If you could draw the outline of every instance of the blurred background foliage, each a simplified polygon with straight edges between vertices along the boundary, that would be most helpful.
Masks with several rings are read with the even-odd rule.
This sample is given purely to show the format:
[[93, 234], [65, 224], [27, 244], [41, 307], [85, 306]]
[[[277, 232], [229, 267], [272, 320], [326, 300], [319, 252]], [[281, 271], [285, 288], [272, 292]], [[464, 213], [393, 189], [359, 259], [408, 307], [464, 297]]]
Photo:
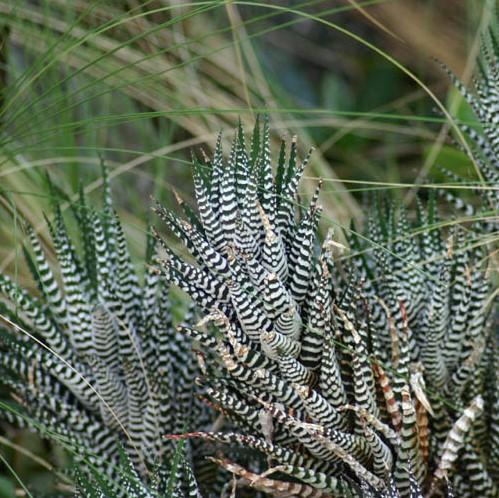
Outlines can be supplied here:
[[[458, 119], [473, 120], [436, 58], [467, 83], [475, 69], [480, 34], [491, 19], [491, 2], [475, 0], [330, 0], [262, 2], [252, 1], [100, 0], [0, 0], [0, 268], [27, 286], [32, 285], [22, 257], [22, 220], [31, 222], [51, 248], [43, 213], [50, 213], [50, 204], [57, 199], [65, 210], [83, 188], [97, 199], [101, 192], [100, 163], [104, 159], [109, 166], [116, 204], [136, 258], [142, 256], [151, 194], [171, 204], [173, 188], [187, 201], [192, 196], [189, 154], [212, 150], [217, 132], [224, 128], [227, 145], [239, 118], [249, 131], [258, 113], [269, 114], [277, 146], [280, 137], [298, 134], [301, 152], [316, 146], [308, 176], [323, 178], [324, 226], [362, 219], [364, 193], [375, 190], [406, 202], [413, 200], [417, 185], [423, 183], [422, 195], [440, 181], [446, 181], [435, 164], [473, 179], [472, 167], [466, 156], [447, 139], [452, 133], [427, 92], [432, 91]], [[25, 494], [16, 477], [39, 492], [50, 489], [55, 480], [52, 465], [62, 461], [62, 455], [51, 446], [26, 433], [5, 427], [0, 430], [0, 497]]]

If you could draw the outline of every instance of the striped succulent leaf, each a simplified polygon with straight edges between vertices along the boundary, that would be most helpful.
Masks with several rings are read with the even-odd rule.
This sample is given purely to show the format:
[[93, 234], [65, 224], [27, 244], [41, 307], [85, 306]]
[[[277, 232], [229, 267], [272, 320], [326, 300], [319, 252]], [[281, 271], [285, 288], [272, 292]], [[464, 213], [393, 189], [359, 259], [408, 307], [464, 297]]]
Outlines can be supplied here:
[[[475, 91], [469, 90], [449, 71], [449, 75], [457, 88], [462, 94], [475, 116], [480, 128], [460, 122], [459, 126], [470, 142], [473, 158], [479, 181], [475, 183], [475, 192], [479, 194], [480, 203], [472, 204], [461, 196], [449, 190], [441, 191], [442, 195], [452, 204], [466, 215], [478, 221], [473, 227], [481, 231], [492, 232], [498, 231], [497, 213], [499, 209], [499, 193], [497, 187], [499, 183], [499, 133], [498, 128], [499, 120], [498, 116], [499, 106], [499, 35], [496, 21], [496, 26], [491, 28], [482, 38], [481, 51], [481, 57], [478, 64], [480, 71], [479, 75], [475, 80]], [[462, 179], [447, 172], [450, 179], [460, 184], [464, 183]]]

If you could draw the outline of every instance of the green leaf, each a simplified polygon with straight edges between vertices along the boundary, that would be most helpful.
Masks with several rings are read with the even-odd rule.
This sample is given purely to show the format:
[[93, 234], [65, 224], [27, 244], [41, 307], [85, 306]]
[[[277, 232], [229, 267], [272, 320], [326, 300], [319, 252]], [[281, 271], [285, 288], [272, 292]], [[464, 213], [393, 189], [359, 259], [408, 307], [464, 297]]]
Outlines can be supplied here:
[[0, 476], [0, 498], [14, 498], [16, 497], [15, 488], [14, 484], [11, 481], [4, 477]]

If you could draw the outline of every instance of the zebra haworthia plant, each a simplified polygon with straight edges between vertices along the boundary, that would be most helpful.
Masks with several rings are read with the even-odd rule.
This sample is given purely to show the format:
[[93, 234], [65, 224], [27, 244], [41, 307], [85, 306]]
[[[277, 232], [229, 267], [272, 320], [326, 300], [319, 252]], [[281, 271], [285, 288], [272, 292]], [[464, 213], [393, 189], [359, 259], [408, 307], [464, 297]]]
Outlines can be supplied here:
[[[472, 154], [472, 160], [478, 179], [475, 192], [479, 196], [480, 201], [477, 207], [463, 200], [462, 196], [458, 196], [450, 191], [441, 191], [444, 197], [471, 219], [477, 220], [473, 227], [479, 231], [497, 232], [499, 224], [496, 216], [499, 209], [499, 193], [497, 187], [499, 183], [499, 134], [498, 130], [499, 90], [499, 35], [496, 30], [491, 29], [482, 41], [481, 60], [479, 60], [480, 76], [475, 82], [476, 92], [472, 93], [449, 71], [450, 76], [456, 87], [461, 93], [478, 121], [474, 125], [466, 123], [458, 122], [459, 127], [469, 140]], [[460, 187], [464, 183], [460, 177], [448, 174]]]
[[[104, 209], [100, 213], [89, 206], [83, 194], [73, 210], [82, 239], [83, 257], [79, 257], [59, 207], [55, 208], [55, 218], [49, 224], [58, 264], [56, 268], [52, 267], [34, 230], [27, 225], [26, 231], [31, 247], [25, 254], [38, 288], [38, 296], [31, 295], [6, 276], [0, 276], [0, 291], [6, 299], [2, 308], [3, 319], [9, 326], [0, 331], [0, 382], [11, 390], [16, 404], [2, 402], [1, 416], [9, 421], [35, 429], [45, 435], [56, 435], [76, 457], [79, 479], [84, 491], [92, 486], [90, 476], [99, 477], [102, 486], [112, 491], [112, 496], [151, 496], [166, 489], [175, 448], [171, 442], [161, 438], [162, 432], [183, 431], [195, 419], [198, 424], [205, 408], [193, 397], [193, 379], [196, 373], [188, 339], [175, 331], [170, 308], [169, 289], [149, 264], [156, 254], [155, 239], [149, 238], [143, 284], [139, 283], [128, 250], [121, 224], [112, 207], [109, 184], [105, 181]], [[187, 462], [193, 459], [188, 446], [176, 471], [175, 496], [197, 496], [197, 486]]]
[[[240, 126], [226, 161], [219, 137], [212, 160], [192, 162], [198, 213], [181, 201], [184, 218], [158, 204], [155, 210], [193, 257], [188, 260], [176, 254], [158, 234], [150, 241], [143, 285], [138, 284], [119, 221], [113, 211], [107, 183], [102, 214], [89, 207], [83, 197], [74, 210], [82, 236], [84, 255], [80, 259], [58, 208], [51, 229], [59, 265], [56, 277], [33, 230], [27, 228], [33, 250], [25, 252], [39, 289], [36, 298], [2, 275], [0, 289], [6, 300], [2, 313], [8, 326], [1, 331], [0, 380], [11, 390], [18, 405], [2, 403], [0, 412], [7, 420], [64, 436], [65, 444], [85, 463], [77, 480], [84, 496], [206, 496], [261, 495], [324, 498], [338, 496], [419, 497], [423, 495], [495, 498], [498, 494], [499, 429], [498, 352], [487, 270], [486, 233], [495, 227], [488, 213], [498, 207], [499, 194], [494, 188], [477, 188], [483, 202], [478, 211], [447, 191], [446, 199], [473, 216], [470, 225], [445, 231], [438, 217], [435, 197], [417, 203], [416, 216], [375, 198], [364, 231], [345, 229], [350, 248], [346, 254], [330, 233], [321, 244], [318, 237], [320, 183], [308, 204], [300, 203], [299, 185], [310, 156], [299, 162], [297, 142], [282, 146], [275, 168], [271, 157], [269, 124], [266, 119], [262, 127], [257, 123], [248, 149]], [[493, 35], [485, 51], [486, 68], [476, 96], [459, 86], [482, 124], [483, 134], [463, 125], [485, 187], [498, 185], [498, 45]], [[174, 328], [169, 310], [169, 284], [176, 285], [190, 296], [204, 315], [196, 325], [184, 323]], [[213, 424], [207, 407], [222, 412]], [[185, 450], [174, 451], [176, 438]]]
[[162, 275], [188, 293], [207, 316], [194, 327], [182, 326], [180, 330], [197, 343], [204, 354], [200, 383], [207, 399], [221, 410], [227, 421], [227, 431], [188, 433], [174, 438], [194, 438], [255, 450], [262, 458], [249, 461], [250, 468], [224, 456], [215, 458], [221, 467], [237, 476], [240, 484], [277, 496], [388, 496], [415, 497], [427, 492], [489, 497], [497, 496], [497, 374], [497, 344], [487, 306], [488, 282], [484, 275], [484, 252], [472, 233], [456, 229], [447, 241], [438, 225], [435, 199], [418, 206], [418, 219], [410, 222], [406, 211], [378, 203], [368, 223], [367, 237], [349, 229], [351, 254], [337, 258], [331, 236], [318, 248], [317, 227], [321, 211], [318, 201], [320, 184], [307, 206], [299, 205], [298, 186], [310, 156], [298, 162], [296, 141], [292, 142], [288, 158], [283, 144], [274, 176], [269, 144], [269, 126], [266, 120], [262, 131], [256, 125], [248, 153], [243, 132], [239, 127], [227, 163], [223, 158], [220, 137], [213, 158], [208, 164], [194, 163], [194, 181], [199, 215], [187, 208], [188, 222], [158, 204], [154, 210], [189, 251], [197, 264], [192, 264], [173, 253], [162, 241], [167, 256], [157, 262]]

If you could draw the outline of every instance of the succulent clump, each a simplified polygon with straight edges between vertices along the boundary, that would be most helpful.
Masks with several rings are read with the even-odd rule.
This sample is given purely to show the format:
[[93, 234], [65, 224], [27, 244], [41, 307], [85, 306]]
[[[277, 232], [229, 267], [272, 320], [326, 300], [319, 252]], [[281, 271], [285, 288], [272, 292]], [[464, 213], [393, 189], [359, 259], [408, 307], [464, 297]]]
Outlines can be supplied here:
[[[55, 437], [75, 456], [83, 494], [90, 484], [89, 477], [96, 475], [113, 496], [129, 495], [134, 491], [139, 496], [166, 489], [175, 452], [172, 442], [161, 437], [162, 433], [183, 431], [194, 418], [198, 424], [206, 410], [193, 396], [196, 365], [192, 358], [189, 340], [176, 332], [172, 317], [168, 285], [149, 264], [157, 253], [155, 240], [149, 237], [143, 284], [139, 282], [132, 263], [120, 221], [112, 208], [110, 189], [105, 177], [104, 208], [100, 212], [90, 207], [83, 195], [73, 210], [82, 237], [83, 252], [80, 256], [70, 236], [60, 208], [56, 205], [54, 222], [48, 222], [55, 250], [57, 265], [52, 265], [34, 230], [26, 225], [26, 234], [32, 249], [24, 252], [38, 288], [37, 295], [31, 295], [6, 276], [0, 275], [0, 291], [5, 299], [4, 320], [0, 349], [0, 382], [9, 389], [15, 402], [2, 403], [1, 417], [22, 427], [29, 427], [44, 436]], [[194, 460], [188, 444], [178, 465], [176, 485], [179, 491], [197, 487], [188, 463]]]
[[189, 294], [206, 316], [196, 327], [181, 326], [181, 331], [195, 341], [205, 357], [202, 378], [198, 380], [211, 404], [220, 408], [226, 420], [226, 431], [193, 433], [182, 436], [254, 450], [261, 456], [242, 465], [233, 458], [215, 458], [223, 468], [237, 475], [241, 484], [279, 496], [294, 496], [299, 482], [301, 496], [422, 496], [427, 490], [449, 493], [454, 486], [464, 494], [479, 489], [483, 496], [495, 496], [494, 458], [497, 442], [482, 438], [496, 424], [497, 380], [489, 381], [497, 351], [491, 320], [484, 248], [474, 244], [478, 233], [458, 229], [447, 235], [438, 228], [436, 199], [418, 203], [417, 218], [411, 221], [406, 211], [382, 202], [373, 203], [365, 234], [347, 229], [350, 250], [340, 255], [331, 235], [320, 245], [318, 235], [320, 182], [309, 204], [302, 205], [297, 190], [310, 156], [299, 162], [296, 141], [292, 141], [288, 156], [283, 145], [276, 168], [271, 159], [268, 121], [255, 129], [248, 152], [241, 127], [235, 136], [228, 161], [224, 160], [220, 137], [212, 161], [193, 164], [198, 215], [189, 209], [187, 221], [158, 204], [155, 211], [195, 259], [194, 265], [174, 253], [162, 242], [168, 257], [156, 262], [164, 278]]
[[[242, 127], [237, 130], [228, 159], [224, 155], [220, 135], [212, 159], [192, 160], [197, 212], [181, 200], [183, 217], [157, 203], [154, 210], [191, 255], [175, 253], [156, 230], [149, 240], [143, 284], [136, 277], [119, 220], [113, 211], [107, 182], [102, 214], [89, 207], [83, 195], [74, 211], [82, 238], [83, 254], [80, 258], [58, 207], [50, 226], [58, 263], [54, 270], [32, 228], [26, 228], [32, 249], [24, 251], [39, 290], [32, 295], [5, 276], [0, 276], [3, 323], [0, 347], [0, 379], [16, 402], [1, 403], [0, 415], [6, 420], [61, 439], [82, 464], [77, 483], [84, 496], [181, 497], [226, 496], [238, 488], [245, 496], [308, 497], [325, 498], [340, 496], [417, 498], [422, 496], [497, 497], [499, 484], [499, 411], [497, 334], [489, 274], [488, 244], [497, 226], [499, 166], [497, 39], [493, 36], [484, 46], [484, 72], [474, 94], [456, 82], [482, 125], [481, 132], [459, 123], [469, 142], [473, 163], [480, 175], [477, 206], [446, 190], [444, 199], [465, 212], [468, 223], [448, 229], [438, 218], [439, 204], [434, 196], [418, 200], [413, 213], [382, 198], [372, 198], [363, 229], [342, 227], [348, 247], [329, 234], [322, 241], [319, 234], [321, 181], [308, 203], [298, 192], [310, 155], [299, 161], [297, 140], [282, 145], [276, 165], [271, 156], [269, 121], [256, 125], [248, 148]], [[168, 290], [173, 284], [190, 296], [202, 318], [173, 325]]]

